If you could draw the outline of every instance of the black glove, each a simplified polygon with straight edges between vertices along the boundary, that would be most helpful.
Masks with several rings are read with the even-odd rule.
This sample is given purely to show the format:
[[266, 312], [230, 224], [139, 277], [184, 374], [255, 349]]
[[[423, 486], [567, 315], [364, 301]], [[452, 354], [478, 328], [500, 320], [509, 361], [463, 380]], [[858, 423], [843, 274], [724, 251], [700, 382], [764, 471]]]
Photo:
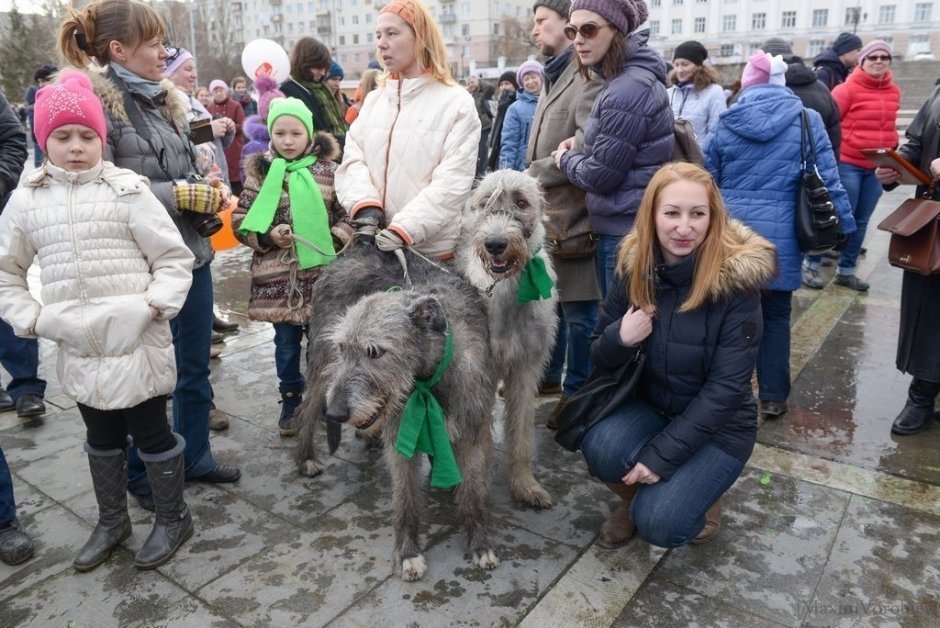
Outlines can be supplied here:
[[354, 229], [354, 238], [356, 244], [365, 243], [363, 244], [375, 245], [375, 237], [384, 226], [385, 215], [383, 210], [376, 206], [367, 206], [360, 209], [355, 215], [352, 221]]

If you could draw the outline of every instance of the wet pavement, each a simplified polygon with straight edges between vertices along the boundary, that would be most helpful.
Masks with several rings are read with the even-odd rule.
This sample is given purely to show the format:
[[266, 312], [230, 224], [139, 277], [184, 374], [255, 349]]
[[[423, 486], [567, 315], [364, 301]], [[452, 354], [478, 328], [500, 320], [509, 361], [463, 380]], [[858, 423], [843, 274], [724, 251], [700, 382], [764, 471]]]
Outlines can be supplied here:
[[[422, 581], [407, 584], [394, 575], [392, 516], [387, 474], [380, 453], [345, 431], [342, 445], [319, 478], [299, 478], [292, 457], [293, 440], [277, 436], [278, 409], [271, 326], [245, 321], [248, 253], [240, 249], [221, 254], [213, 265], [218, 306], [241, 325], [211, 369], [217, 405], [232, 417], [231, 428], [211, 438], [218, 459], [241, 466], [242, 481], [228, 486], [187, 485], [186, 496], [196, 523], [196, 534], [168, 564], [152, 572], [137, 572], [132, 557], [148, 533], [152, 515], [131, 504], [134, 534], [103, 566], [88, 574], [77, 574], [70, 562], [91, 531], [97, 513], [82, 443], [84, 430], [76, 408], [60, 391], [55, 375], [53, 347], [43, 342], [41, 358], [50, 412], [40, 420], [23, 422], [12, 412], [0, 414], [0, 441], [13, 471], [20, 518], [36, 543], [36, 558], [16, 568], [0, 564], [0, 626], [447, 626], [451, 625], [596, 626], [936, 626], [940, 611], [940, 423], [921, 435], [900, 438], [890, 435], [890, 424], [903, 404], [909, 379], [894, 369], [901, 272], [886, 264], [887, 237], [873, 226], [904, 198], [905, 189], [884, 196], [872, 223], [859, 275], [873, 284], [867, 296], [831, 285], [821, 291], [799, 290], [794, 302], [792, 367], [794, 384], [787, 415], [761, 426], [758, 446], [745, 472], [725, 497], [721, 532], [712, 543], [663, 551], [636, 539], [620, 550], [604, 550], [593, 544], [598, 527], [615, 504], [607, 490], [589, 480], [582, 459], [555, 446], [547, 429], [537, 429], [537, 475], [556, 500], [552, 510], [538, 511], [514, 504], [507, 489], [501, 436], [498, 432], [490, 502], [492, 537], [502, 562], [493, 572], [478, 570], [464, 556], [463, 533], [447, 491], [429, 490], [424, 540], [429, 570]], [[543, 422], [555, 399], [541, 399], [537, 421]]]

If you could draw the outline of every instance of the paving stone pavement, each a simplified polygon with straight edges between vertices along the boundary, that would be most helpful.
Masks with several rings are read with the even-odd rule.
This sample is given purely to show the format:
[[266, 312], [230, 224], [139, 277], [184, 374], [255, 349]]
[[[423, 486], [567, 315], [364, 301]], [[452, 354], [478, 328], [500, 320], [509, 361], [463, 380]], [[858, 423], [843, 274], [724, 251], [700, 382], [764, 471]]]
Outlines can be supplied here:
[[[867, 296], [831, 285], [821, 291], [799, 290], [794, 298], [791, 412], [761, 426], [758, 446], [742, 477], [726, 495], [720, 536], [709, 544], [664, 550], [637, 540], [614, 552], [593, 545], [598, 527], [615, 504], [604, 488], [588, 479], [583, 460], [555, 446], [547, 429], [537, 429], [537, 475], [556, 500], [551, 510], [538, 511], [514, 504], [507, 491], [501, 431], [497, 426], [491, 500], [491, 533], [502, 562], [494, 571], [479, 571], [464, 556], [463, 533], [447, 491], [429, 490], [424, 540], [429, 570], [422, 581], [405, 584], [392, 571], [393, 536], [388, 481], [380, 453], [345, 431], [342, 445], [319, 478], [299, 478], [292, 460], [292, 441], [276, 434], [277, 397], [270, 326], [244, 320], [248, 290], [246, 251], [221, 253], [213, 265], [220, 308], [243, 325], [211, 368], [217, 405], [232, 417], [230, 430], [211, 436], [217, 458], [242, 467], [242, 481], [228, 486], [187, 485], [186, 498], [193, 512], [197, 533], [170, 562], [155, 571], [138, 572], [132, 557], [148, 533], [152, 515], [131, 504], [134, 533], [106, 564], [88, 574], [77, 574], [70, 562], [91, 531], [97, 512], [82, 444], [83, 428], [76, 408], [57, 385], [52, 345], [41, 343], [42, 374], [49, 380], [46, 417], [24, 423], [11, 412], [0, 414], [0, 441], [12, 468], [20, 518], [36, 543], [36, 557], [19, 567], [0, 566], [0, 626], [532, 626], [937, 626], [940, 616], [940, 425], [916, 437], [894, 438], [888, 428], [904, 401], [908, 379], [893, 368], [901, 273], [886, 264], [887, 237], [871, 228], [859, 274], [873, 284]], [[875, 225], [909, 190], [884, 195], [871, 225]], [[542, 398], [537, 419], [542, 424], [554, 398]]]

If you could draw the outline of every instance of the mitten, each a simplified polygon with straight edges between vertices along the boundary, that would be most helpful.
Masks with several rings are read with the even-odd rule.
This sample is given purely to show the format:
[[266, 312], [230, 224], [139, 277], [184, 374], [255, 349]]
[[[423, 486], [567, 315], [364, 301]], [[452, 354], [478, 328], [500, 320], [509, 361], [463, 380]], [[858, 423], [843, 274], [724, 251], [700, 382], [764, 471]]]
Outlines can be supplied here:
[[217, 213], [222, 207], [222, 191], [218, 188], [201, 183], [193, 184], [179, 184], [174, 186], [174, 197], [178, 209], [199, 213]]
[[384, 212], [381, 208], [373, 206], [368, 206], [360, 209], [352, 220], [352, 224], [355, 230], [355, 243], [375, 244], [375, 236], [384, 223]]

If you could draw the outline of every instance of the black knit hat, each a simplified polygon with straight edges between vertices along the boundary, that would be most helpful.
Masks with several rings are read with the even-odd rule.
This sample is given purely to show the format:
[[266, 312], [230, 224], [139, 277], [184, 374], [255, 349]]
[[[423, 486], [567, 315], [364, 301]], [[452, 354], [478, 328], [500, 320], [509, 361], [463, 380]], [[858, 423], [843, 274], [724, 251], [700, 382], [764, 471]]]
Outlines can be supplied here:
[[832, 50], [839, 56], [854, 50], [860, 50], [862, 47], [862, 40], [856, 35], [847, 32], [839, 33], [839, 35], [833, 42], [831, 46]]
[[700, 42], [694, 41], [686, 41], [675, 48], [673, 59], [685, 59], [697, 65], [701, 66], [708, 57], [708, 51]]
[[497, 85], [505, 81], [511, 82], [515, 89], [518, 90], [519, 86], [516, 79], [516, 73], [512, 71], [507, 71], [500, 75]]
[[570, 4], [570, 0], [536, 0], [533, 6], [533, 13], [541, 6], [543, 6], [556, 12], [561, 17], [566, 18], [569, 14]]
[[784, 39], [777, 37], [770, 37], [760, 47], [761, 50], [773, 56], [780, 55], [786, 62], [793, 56], [792, 46]]

